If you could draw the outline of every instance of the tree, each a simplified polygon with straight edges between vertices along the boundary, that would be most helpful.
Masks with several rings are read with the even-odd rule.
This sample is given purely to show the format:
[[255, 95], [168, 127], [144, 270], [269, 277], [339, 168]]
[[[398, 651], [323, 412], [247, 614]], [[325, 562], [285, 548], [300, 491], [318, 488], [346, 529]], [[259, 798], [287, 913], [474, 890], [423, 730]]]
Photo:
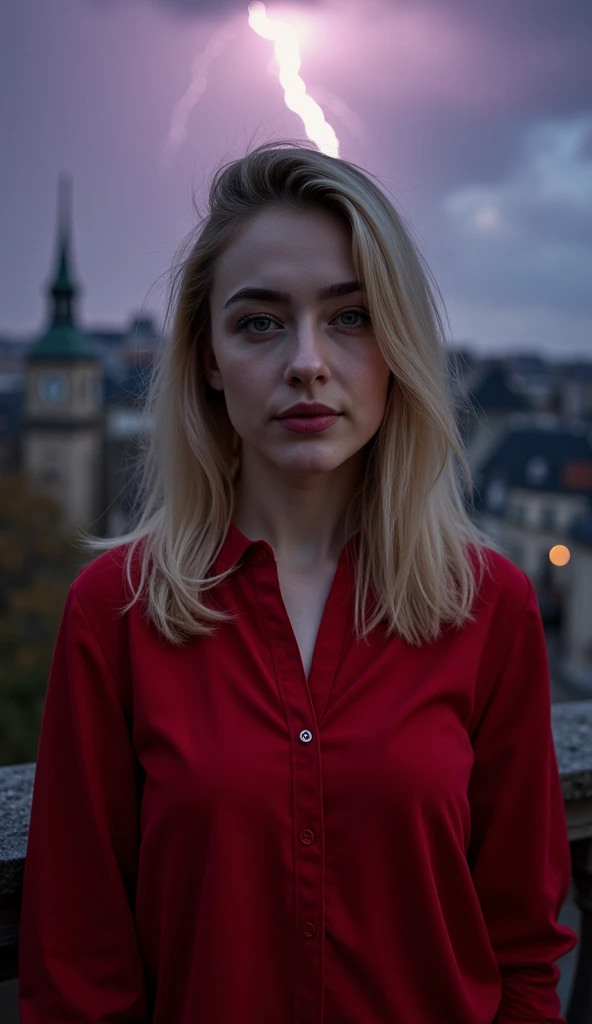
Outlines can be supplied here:
[[73, 535], [64, 525], [60, 507], [51, 497], [30, 491], [22, 473], [0, 478], [0, 765], [35, 761], [48, 675], [57, 632], [69, 586], [86, 560]]

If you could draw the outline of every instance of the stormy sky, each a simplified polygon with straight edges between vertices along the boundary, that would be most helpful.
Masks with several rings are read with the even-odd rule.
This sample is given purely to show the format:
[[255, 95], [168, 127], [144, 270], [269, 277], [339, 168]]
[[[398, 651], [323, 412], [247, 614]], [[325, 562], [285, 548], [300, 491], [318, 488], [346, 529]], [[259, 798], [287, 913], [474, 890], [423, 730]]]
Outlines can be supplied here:
[[[289, 22], [298, 34], [302, 58], [301, 76], [339, 138], [341, 155], [377, 174], [407, 220], [443, 292], [454, 340], [484, 351], [535, 351], [554, 357], [592, 354], [592, 4], [580, 0], [319, 0], [313, 3], [267, 3], [268, 16]], [[304, 138], [303, 122], [285, 106], [270, 43], [249, 28], [247, 4], [224, 0], [20, 0], [0, 10], [0, 138], [2, 148], [0, 334], [23, 336], [42, 330], [46, 315], [44, 290], [54, 259], [57, 177], [61, 169], [72, 173], [75, 270], [81, 283], [80, 320], [85, 327], [121, 327], [137, 312], [161, 314], [166, 294], [167, 271], [176, 248], [195, 221], [192, 202], [218, 163], [241, 154], [250, 143], [276, 138]]]

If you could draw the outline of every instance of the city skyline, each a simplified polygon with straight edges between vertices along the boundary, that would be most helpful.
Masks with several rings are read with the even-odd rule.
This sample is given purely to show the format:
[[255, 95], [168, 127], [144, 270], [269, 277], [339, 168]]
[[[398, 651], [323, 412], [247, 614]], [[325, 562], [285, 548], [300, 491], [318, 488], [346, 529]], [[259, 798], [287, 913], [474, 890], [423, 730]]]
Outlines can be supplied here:
[[[362, 6], [341, 2], [266, 4], [269, 17], [286, 19], [297, 31], [302, 57], [301, 75], [339, 137], [341, 154], [378, 176], [412, 229], [443, 294], [454, 340], [482, 352], [534, 351], [552, 358], [592, 355], [592, 105], [587, 55], [592, 9], [580, 1], [561, 8], [547, 0], [489, 1], [476, 8], [466, 0], [402, 2], [369, 0]], [[239, 155], [253, 141], [305, 137], [300, 119], [285, 106], [270, 43], [249, 30], [247, 3], [206, 4], [182, 0], [56, 0], [50, 7], [39, 0], [23, 0], [0, 14], [5, 103], [0, 114], [7, 161], [0, 298], [0, 334], [29, 337], [45, 328], [45, 287], [54, 265], [58, 173], [65, 170], [73, 177], [73, 255], [76, 277], [83, 288], [78, 310], [82, 327], [120, 327], [136, 311], [162, 316], [170, 260], [194, 222], [192, 192], [202, 201], [204, 184], [221, 162]], [[184, 129], [170, 145], [176, 114], [193, 84], [198, 100], [186, 106]], [[198, 67], [197, 55], [212, 55]]]

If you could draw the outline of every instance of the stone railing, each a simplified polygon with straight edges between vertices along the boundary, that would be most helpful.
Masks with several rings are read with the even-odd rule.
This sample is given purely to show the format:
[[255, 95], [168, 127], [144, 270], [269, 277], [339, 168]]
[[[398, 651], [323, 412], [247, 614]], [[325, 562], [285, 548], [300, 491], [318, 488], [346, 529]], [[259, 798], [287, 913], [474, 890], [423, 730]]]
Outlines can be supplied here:
[[[591, 1024], [592, 1020], [592, 700], [553, 704], [552, 708], [553, 732], [563, 791], [572, 857], [572, 870], [576, 903], [581, 913], [580, 940], [576, 951], [577, 966], [566, 1017], [568, 1024]], [[0, 768], [0, 981], [18, 978], [18, 935], [22, 880], [35, 767], [34, 763]]]

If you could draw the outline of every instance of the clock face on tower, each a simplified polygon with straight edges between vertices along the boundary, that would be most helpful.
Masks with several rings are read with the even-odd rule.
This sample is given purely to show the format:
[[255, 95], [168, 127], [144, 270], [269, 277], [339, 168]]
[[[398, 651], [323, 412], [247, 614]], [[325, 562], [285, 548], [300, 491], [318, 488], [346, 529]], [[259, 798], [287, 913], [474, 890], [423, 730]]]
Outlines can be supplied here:
[[37, 384], [37, 389], [39, 397], [43, 402], [49, 405], [56, 406], [63, 404], [68, 397], [69, 389], [68, 377], [65, 373], [58, 371], [48, 371], [40, 375]]

